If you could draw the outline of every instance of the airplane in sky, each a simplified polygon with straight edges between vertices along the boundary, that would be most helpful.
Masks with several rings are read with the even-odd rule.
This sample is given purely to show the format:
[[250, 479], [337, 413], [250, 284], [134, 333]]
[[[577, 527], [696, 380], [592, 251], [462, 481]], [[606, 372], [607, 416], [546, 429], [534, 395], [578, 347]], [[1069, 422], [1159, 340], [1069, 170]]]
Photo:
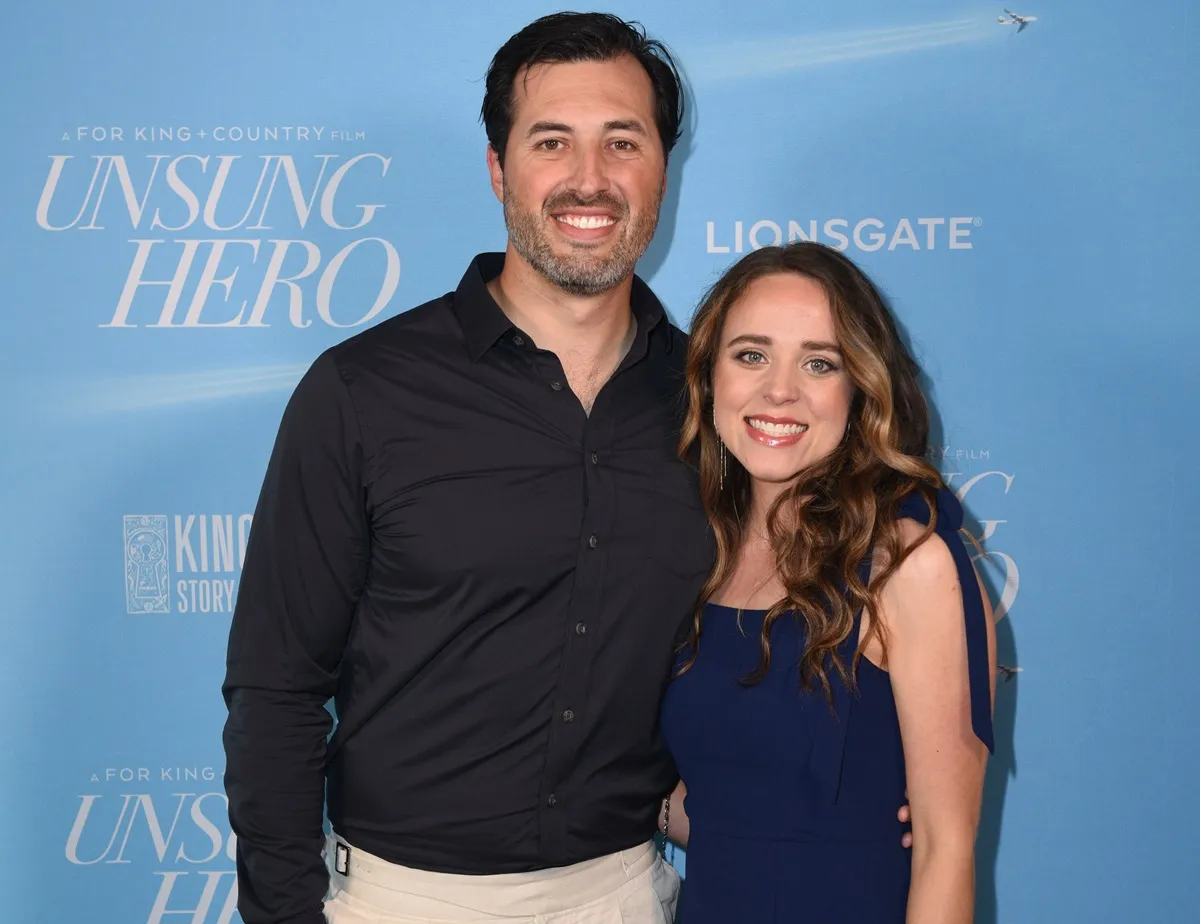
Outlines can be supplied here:
[[1023, 670], [1021, 667], [1013, 666], [997, 665], [998, 672], [1003, 676], [1005, 682], [1011, 681], [1015, 675]]
[[1036, 21], [1037, 17], [1017, 14], [1005, 8], [1004, 12], [1008, 15], [1009, 19], [1002, 16], [997, 18], [998, 23], [1005, 25], [1018, 24], [1018, 34], [1026, 28], [1030, 22]]

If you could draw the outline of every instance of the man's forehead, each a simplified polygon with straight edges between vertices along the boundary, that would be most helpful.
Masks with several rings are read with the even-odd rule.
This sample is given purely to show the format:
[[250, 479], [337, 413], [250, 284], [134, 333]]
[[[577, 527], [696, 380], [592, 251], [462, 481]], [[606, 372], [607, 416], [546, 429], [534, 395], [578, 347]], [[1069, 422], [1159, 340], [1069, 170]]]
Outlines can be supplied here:
[[625, 54], [615, 59], [599, 61], [561, 62], [542, 62], [520, 70], [514, 79], [513, 96], [516, 117], [520, 117], [522, 109], [530, 107], [537, 109], [543, 106], [570, 106], [582, 108], [593, 105], [619, 105], [632, 112], [638, 110], [653, 111], [653, 89], [649, 76], [639, 62], [631, 56]]

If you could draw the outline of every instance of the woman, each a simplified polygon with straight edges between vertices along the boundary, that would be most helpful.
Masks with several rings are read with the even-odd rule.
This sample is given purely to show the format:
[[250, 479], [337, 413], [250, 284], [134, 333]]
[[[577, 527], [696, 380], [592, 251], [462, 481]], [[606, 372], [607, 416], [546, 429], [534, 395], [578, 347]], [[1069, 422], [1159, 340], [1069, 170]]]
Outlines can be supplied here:
[[[963, 511], [926, 460], [929, 415], [917, 382], [917, 371], [876, 288], [845, 256], [822, 245], [805, 242], [751, 252], [714, 285], [694, 321], [686, 369], [690, 404], [679, 448], [699, 463], [703, 499], [717, 538], [718, 554], [663, 706], [662, 726], [683, 780], [663, 813], [668, 836], [689, 850], [680, 924], [798, 922], [962, 924], [973, 919], [974, 841], [991, 730], [995, 646], [990, 609], [958, 533]], [[896, 838], [893, 812], [907, 791], [914, 825], [911, 855]]]

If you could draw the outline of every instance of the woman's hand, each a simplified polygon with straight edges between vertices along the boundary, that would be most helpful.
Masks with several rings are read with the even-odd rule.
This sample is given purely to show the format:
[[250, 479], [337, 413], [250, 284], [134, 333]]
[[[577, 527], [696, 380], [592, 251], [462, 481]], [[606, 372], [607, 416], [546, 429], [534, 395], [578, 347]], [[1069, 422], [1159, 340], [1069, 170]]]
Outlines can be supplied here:
[[684, 801], [687, 791], [685, 785], [681, 780], [670, 795], [665, 799], [660, 807], [658, 826], [660, 832], [664, 833], [669, 841], [686, 850], [690, 829], [690, 823], [684, 808]]

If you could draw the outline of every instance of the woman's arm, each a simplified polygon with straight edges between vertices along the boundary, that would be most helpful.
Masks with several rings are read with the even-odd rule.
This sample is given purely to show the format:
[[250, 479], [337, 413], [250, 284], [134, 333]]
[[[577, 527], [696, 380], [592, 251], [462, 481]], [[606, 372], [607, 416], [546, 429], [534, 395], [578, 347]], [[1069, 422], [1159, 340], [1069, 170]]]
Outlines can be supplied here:
[[659, 820], [659, 828], [660, 832], [666, 831], [667, 839], [682, 848], [686, 849], [690, 830], [689, 821], [683, 805], [687, 790], [685, 785], [681, 780], [660, 809]]
[[[913, 823], [912, 877], [906, 917], [911, 924], [969, 924], [973, 921], [975, 847], [988, 749], [972, 729], [964, 610], [958, 573], [950, 550], [941, 538], [933, 534], [912, 552], [881, 591], [881, 615], [888, 634], [888, 665], [900, 723]], [[991, 608], [976, 576], [984, 600], [992, 694], [994, 700], [995, 642]], [[911, 519], [900, 523], [905, 542], [911, 543], [922, 531]]]

